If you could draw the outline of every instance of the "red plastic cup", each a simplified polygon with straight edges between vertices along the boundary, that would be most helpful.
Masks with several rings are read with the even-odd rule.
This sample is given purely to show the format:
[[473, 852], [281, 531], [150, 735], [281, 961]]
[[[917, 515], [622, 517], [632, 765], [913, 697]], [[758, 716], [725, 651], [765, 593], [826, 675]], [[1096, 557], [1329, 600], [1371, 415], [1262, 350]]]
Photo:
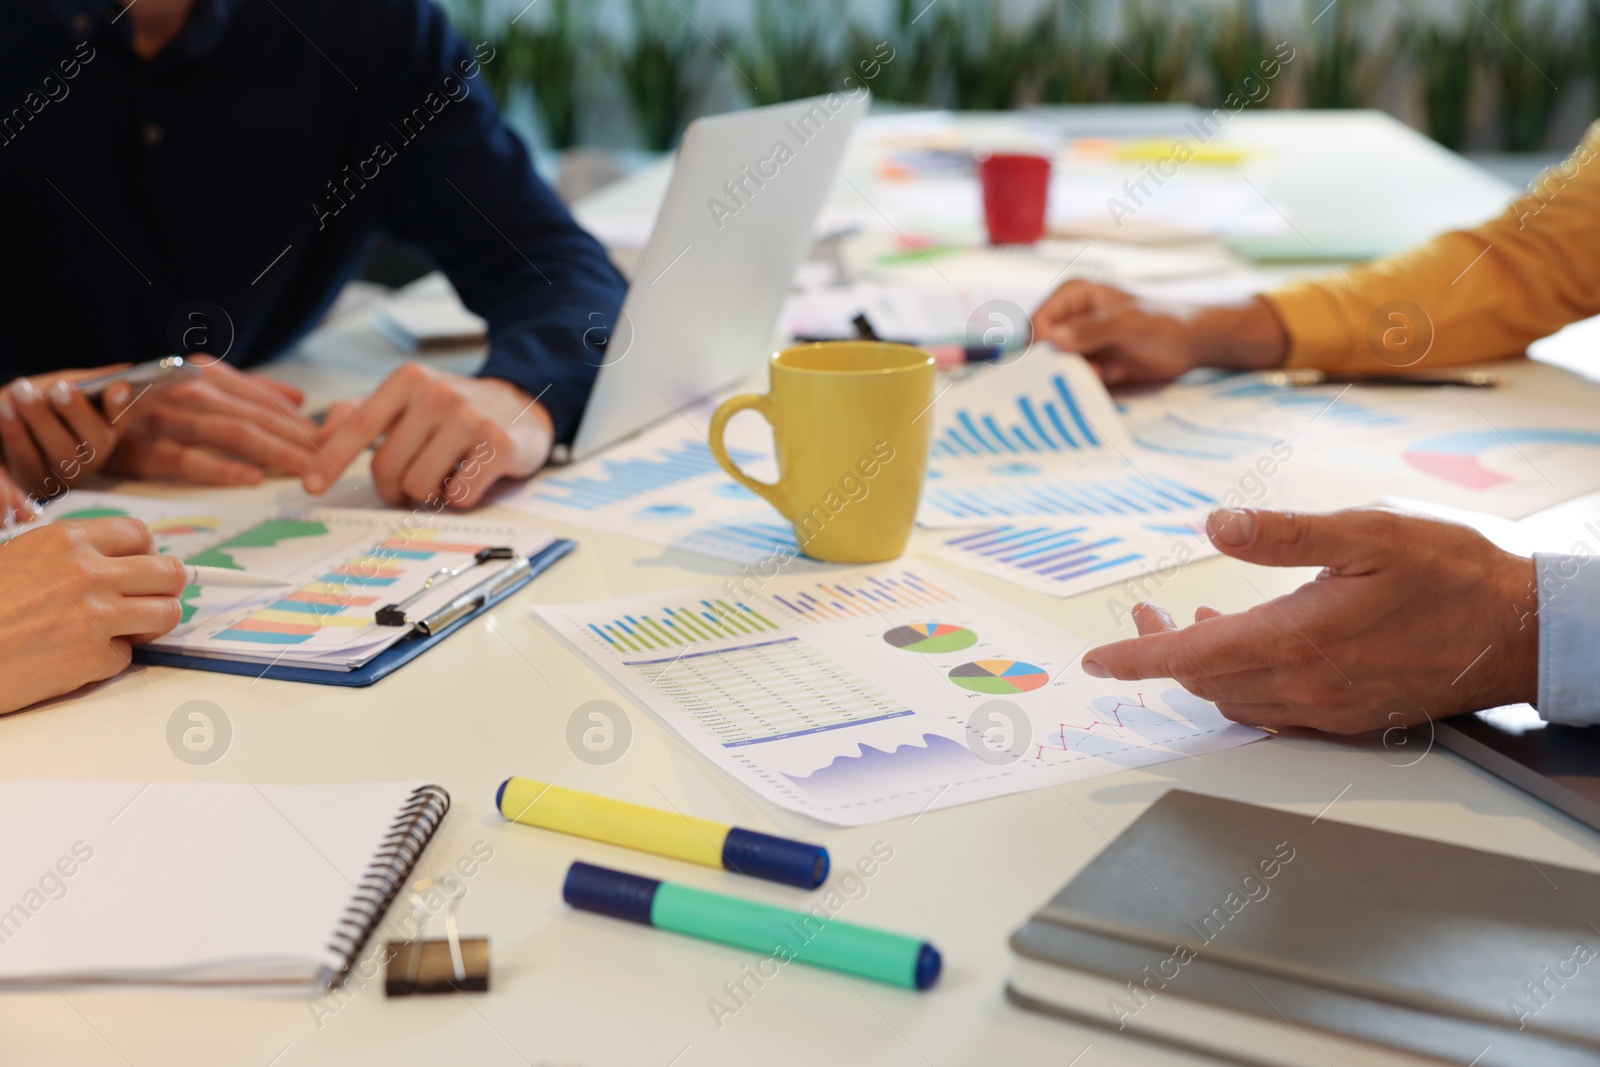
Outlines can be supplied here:
[[1033, 244], [1044, 235], [1051, 164], [1048, 157], [1026, 154], [993, 154], [979, 161], [979, 174], [982, 187], [986, 222], [990, 245]]

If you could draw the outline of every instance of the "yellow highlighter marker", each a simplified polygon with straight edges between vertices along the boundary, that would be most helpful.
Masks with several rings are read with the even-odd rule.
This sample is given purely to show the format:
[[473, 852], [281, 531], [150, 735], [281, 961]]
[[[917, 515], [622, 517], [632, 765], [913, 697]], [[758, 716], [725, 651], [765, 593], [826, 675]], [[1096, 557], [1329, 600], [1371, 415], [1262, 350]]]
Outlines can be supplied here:
[[511, 777], [501, 784], [497, 793], [497, 809], [508, 820], [698, 864], [736, 871], [748, 875], [814, 890], [824, 882], [829, 870], [829, 856], [826, 848], [519, 777]]

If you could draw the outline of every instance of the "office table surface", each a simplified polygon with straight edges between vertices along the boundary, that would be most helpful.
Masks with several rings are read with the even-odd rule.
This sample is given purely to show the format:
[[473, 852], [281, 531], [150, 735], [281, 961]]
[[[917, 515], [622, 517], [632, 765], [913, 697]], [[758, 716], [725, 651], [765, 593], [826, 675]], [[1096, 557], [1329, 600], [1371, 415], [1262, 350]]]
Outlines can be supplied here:
[[[1444, 752], [1379, 736], [1343, 739], [1291, 732], [1236, 749], [852, 830], [818, 826], [765, 805], [714, 769], [605, 681], [530, 615], [528, 606], [668, 589], [733, 575], [735, 566], [594, 531], [558, 529], [581, 540], [579, 552], [413, 664], [373, 688], [353, 691], [166, 669], [134, 670], [89, 691], [0, 719], [0, 776], [22, 778], [285, 782], [426, 778], [449, 789], [454, 807], [417, 874], [444, 874], [483, 841], [494, 854], [467, 878], [459, 915], [464, 935], [491, 938], [494, 982], [491, 993], [386, 1000], [379, 975], [319, 1000], [113, 988], [28, 991], [0, 994], [0, 1065], [267, 1065], [404, 1063], [646, 1065], [852, 1063], [896, 1065], [1189, 1063], [1187, 1056], [1019, 1011], [1003, 1000], [1008, 934], [1163, 791], [1176, 786], [1554, 863], [1600, 870], [1600, 848], [1592, 833]], [[839, 872], [876, 850], [893, 852], [837, 911], [837, 918], [927, 937], [944, 953], [945, 972], [934, 990], [919, 994], [791, 964], [758, 985], [748, 977], [760, 956], [570, 910], [559, 899], [564, 869], [575, 858], [788, 906], [808, 907], [822, 896], [504, 823], [493, 808], [495, 785], [514, 773], [827, 844]], [[322, 398], [358, 388], [397, 358], [363, 326], [345, 323], [318, 334], [282, 369]], [[1061, 600], [955, 567], [954, 572], [995, 596], [1097, 642], [1118, 637], [1103, 591]], [[1188, 565], [1158, 595], [1181, 618], [1205, 602], [1229, 612], [1256, 602], [1242, 563], [1218, 558]], [[220, 761], [200, 768], [179, 761], [166, 746], [167, 719], [181, 703], [211, 700], [232, 722], [232, 744]], [[600, 698], [627, 708], [633, 740], [621, 758], [603, 767], [581, 761], [567, 743], [568, 718], [582, 702]], [[1522, 396], [1600, 403], [1600, 388], [1538, 363], [1504, 368]], [[1250, 580], [1267, 596], [1289, 591], [1312, 572], [1250, 569]], [[301, 499], [294, 486], [281, 482], [225, 495], [267, 503]], [[1464, 163], [1442, 156], [1434, 177], [1473, 185]], [[1289, 116], [1245, 116], [1293, 131]], [[195, 491], [136, 487], [131, 491], [179, 495]]]
[[[1316, 245], [1319, 237], [1342, 242], [1379, 236], [1401, 248], [1453, 228], [1475, 225], [1501, 210], [1514, 192], [1509, 185], [1381, 111], [1244, 111], [1224, 122], [1209, 144], [1244, 150], [1245, 162], [1237, 167], [1214, 167], [1196, 162], [1178, 168], [1174, 184], [1194, 177], [1240, 175], [1285, 218], [1285, 226]], [[660, 160], [623, 181], [605, 187], [575, 205], [575, 214], [586, 224], [647, 231], [664, 196], [671, 173], [670, 161]], [[893, 145], [888, 134], [852, 145], [823, 207], [823, 219], [860, 219], [880, 230], [887, 221], [879, 213], [880, 164]], [[950, 118], [947, 135], [966, 146], [1007, 145], [1028, 134], [1027, 121], [1014, 113], [959, 113]], [[1074, 215], [1111, 217], [1105, 204], [1051, 205], [1052, 218], [1061, 210]], [[1197, 142], [1194, 134], [1176, 123], [1150, 139]], [[1160, 189], [1147, 183], [1143, 193], [1159, 198]], [[1329, 265], [1317, 264], [1310, 269], [1322, 273]], [[1130, 165], [1128, 175], [1136, 179], [1140, 172]], [[864, 122], [870, 134], [873, 115]]]

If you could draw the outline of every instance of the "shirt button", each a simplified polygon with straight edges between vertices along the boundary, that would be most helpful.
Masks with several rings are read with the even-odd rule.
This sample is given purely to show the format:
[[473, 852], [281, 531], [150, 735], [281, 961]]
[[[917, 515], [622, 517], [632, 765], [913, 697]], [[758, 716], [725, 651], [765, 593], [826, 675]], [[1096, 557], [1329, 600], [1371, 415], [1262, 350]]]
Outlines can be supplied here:
[[148, 123], [143, 127], [142, 134], [144, 142], [151, 147], [159, 146], [163, 139], [163, 129], [158, 123]]
[[74, 31], [79, 34], [86, 34], [89, 30], [91, 26], [91, 20], [88, 14], [80, 13], [74, 16], [71, 24]]

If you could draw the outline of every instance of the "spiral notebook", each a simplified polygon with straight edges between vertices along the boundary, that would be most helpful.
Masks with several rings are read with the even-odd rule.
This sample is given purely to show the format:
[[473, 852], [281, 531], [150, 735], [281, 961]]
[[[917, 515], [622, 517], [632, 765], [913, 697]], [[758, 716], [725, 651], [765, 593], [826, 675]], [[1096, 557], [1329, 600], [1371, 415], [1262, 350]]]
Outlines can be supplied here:
[[112, 983], [257, 987], [310, 994], [337, 983], [353, 964], [411, 873], [449, 808], [449, 795], [439, 786], [413, 782], [319, 785], [8, 781], [0, 787], [0, 988]]

